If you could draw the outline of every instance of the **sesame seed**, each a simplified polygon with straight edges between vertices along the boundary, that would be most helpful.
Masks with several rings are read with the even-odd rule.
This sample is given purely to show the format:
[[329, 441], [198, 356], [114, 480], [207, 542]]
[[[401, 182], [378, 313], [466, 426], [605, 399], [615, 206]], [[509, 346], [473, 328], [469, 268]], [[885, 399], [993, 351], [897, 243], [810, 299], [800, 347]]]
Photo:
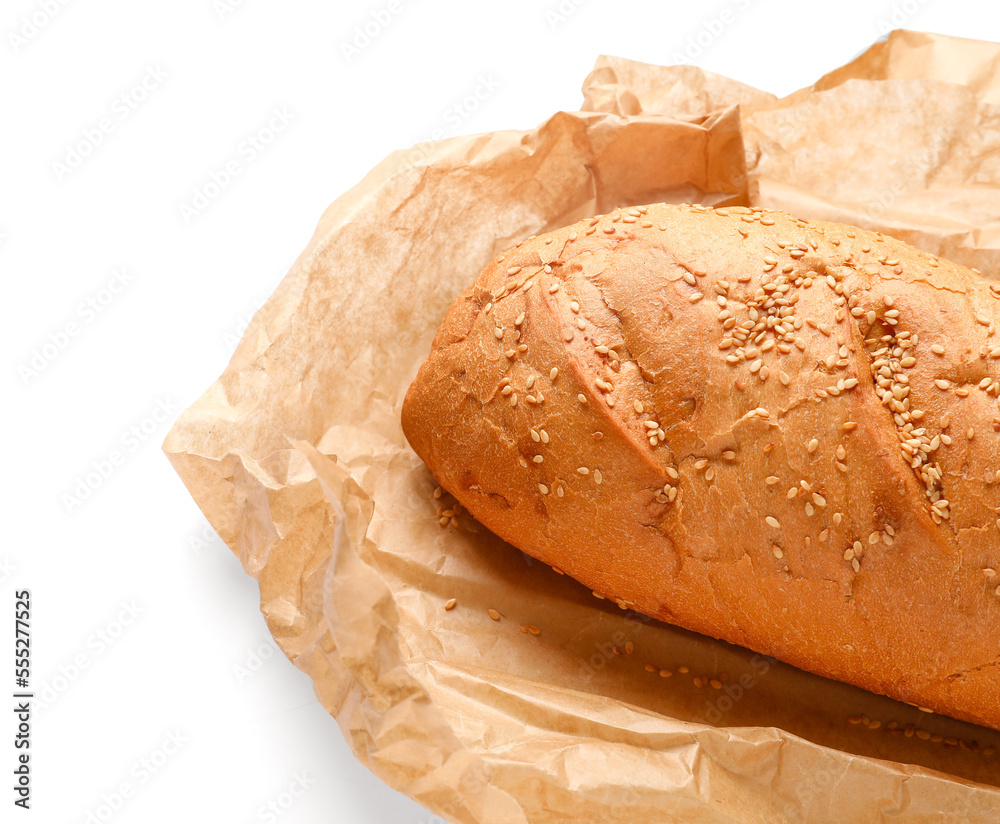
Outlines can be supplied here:
[[632, 404], [637, 414], [642, 414], [644, 410], [644, 406], [641, 401], [637, 400]]
[[818, 440], [814, 438], [809, 443], [807, 446], [807, 451], [810, 453], [814, 453], [818, 448], [819, 444]]
[[554, 381], [558, 375], [559, 371], [557, 367], [553, 367], [550, 371], [549, 375], [550, 381]]
[[503, 329], [499, 327], [495, 327], [494, 330], [495, 337], [498, 339], [502, 339], [503, 337]]
[[541, 440], [540, 434], [534, 429], [530, 429], [530, 434], [533, 441], [538, 442]]
[[453, 598], [445, 602], [444, 608], [449, 611], [455, 608], [457, 604], [457, 599]]
[[775, 558], [779, 560], [783, 558], [783, 552], [781, 548], [777, 546], [773, 546], [772, 549]]
[[659, 668], [652, 664], [644, 664], [645, 671], [652, 673], [657, 672]]
[[673, 672], [668, 669], [659, 669], [659, 676], [662, 678], [667, 678], [672, 676]]
[[543, 456], [539, 454], [540, 455], [535, 455], [532, 460], [536, 463], [540, 464], [544, 461], [544, 457]]
[[587, 399], [582, 393], [577, 396], [578, 401], [582, 404], [587, 404]]
[[515, 275], [521, 271], [521, 267], [516, 265], [508, 268], [506, 273], [509, 275]]
[[780, 524], [778, 520], [772, 516], [768, 516], [764, 519], [766, 523], [773, 528], [780, 528]]
[[549, 436], [546, 430], [543, 429], [539, 431], [541, 442], [545, 444], [549, 443]]
[[577, 472], [582, 475], [588, 475], [590, 471], [587, 467], [583, 466], [579, 467], [578, 466]]
[[842, 429], [845, 431], [854, 431], [858, 426], [857, 422], [849, 421], [842, 424]]
[[510, 397], [510, 402], [511, 406], [516, 406], [517, 402], [517, 395], [513, 393]]
[[602, 473], [598, 469], [594, 469], [594, 479], [596, 484], [601, 485], [603, 478]]
[[544, 484], [539, 483], [538, 488], [541, 494], [543, 495], [547, 495], [549, 491], [548, 487]]
[[501, 617], [500, 613], [493, 608], [487, 610], [488, 614], [491, 619], [495, 621], [499, 621]]
[[527, 625], [527, 631], [532, 635], [536, 636], [540, 635], [540, 630], [537, 626], [533, 625]]
[[935, 379], [934, 383], [936, 387], [942, 390], [948, 390], [951, 386], [950, 382], [946, 380], [942, 379]]

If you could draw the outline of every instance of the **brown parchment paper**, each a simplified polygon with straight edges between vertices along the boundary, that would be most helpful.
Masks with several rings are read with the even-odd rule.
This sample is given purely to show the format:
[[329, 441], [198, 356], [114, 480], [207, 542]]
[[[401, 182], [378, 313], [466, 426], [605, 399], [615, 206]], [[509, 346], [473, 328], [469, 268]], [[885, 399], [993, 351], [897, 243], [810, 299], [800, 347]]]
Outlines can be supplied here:
[[801, 672], [747, 651], [622, 611], [504, 543], [459, 511], [456, 526], [439, 526], [439, 514], [453, 499], [434, 499], [435, 481], [405, 443], [399, 424], [400, 403], [449, 304], [492, 256], [528, 236], [619, 206], [663, 200], [714, 205], [753, 203], [877, 228], [992, 274], [997, 269], [1000, 162], [997, 140], [1000, 46], [897, 31], [850, 64], [783, 99], [692, 67], [658, 67], [602, 56], [584, 85], [585, 111], [558, 113], [532, 132], [505, 131], [426, 144], [393, 154], [326, 210], [311, 242], [254, 320], [222, 377], [177, 421], [163, 448], [207, 518], [260, 584], [262, 611], [279, 646], [306, 673], [358, 758], [388, 783], [449, 820], [460, 822], [858, 822], [997, 821], [1000, 799], [1000, 735]]

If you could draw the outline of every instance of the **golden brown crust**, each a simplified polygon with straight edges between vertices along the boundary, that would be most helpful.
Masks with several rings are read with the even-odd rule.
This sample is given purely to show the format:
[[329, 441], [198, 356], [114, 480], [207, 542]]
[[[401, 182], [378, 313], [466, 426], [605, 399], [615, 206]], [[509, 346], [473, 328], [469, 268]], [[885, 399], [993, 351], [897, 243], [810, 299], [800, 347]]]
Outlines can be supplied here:
[[439, 481], [474, 517], [506, 540], [614, 600], [663, 620], [769, 654], [801, 668], [999, 730], [1000, 724], [1000, 475], [1000, 285], [884, 235], [758, 209], [656, 205], [616, 211], [524, 242], [491, 264], [453, 304], [403, 405], [405, 436]]

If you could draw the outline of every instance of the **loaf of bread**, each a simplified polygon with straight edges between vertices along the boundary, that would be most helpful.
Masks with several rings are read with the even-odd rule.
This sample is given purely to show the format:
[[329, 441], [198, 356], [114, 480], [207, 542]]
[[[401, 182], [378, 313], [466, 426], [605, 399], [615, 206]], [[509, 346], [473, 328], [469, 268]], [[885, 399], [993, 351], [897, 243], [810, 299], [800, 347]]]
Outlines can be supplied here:
[[775, 657], [797, 667], [961, 719], [1000, 728], [1000, 283], [879, 233], [753, 208], [717, 209], [659, 204], [618, 210], [523, 242], [489, 264], [450, 308], [402, 408], [403, 432], [437, 479], [477, 520], [517, 548], [563, 571], [620, 606]]

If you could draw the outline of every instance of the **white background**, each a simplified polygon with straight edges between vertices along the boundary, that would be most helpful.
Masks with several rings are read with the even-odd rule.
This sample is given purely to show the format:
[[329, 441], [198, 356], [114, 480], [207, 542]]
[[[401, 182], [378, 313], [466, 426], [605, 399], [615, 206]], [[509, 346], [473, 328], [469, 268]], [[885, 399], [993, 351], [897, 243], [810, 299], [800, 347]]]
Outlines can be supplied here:
[[[1000, 41], [1000, 13], [993, 4], [949, 0], [807, 3], [788, 0], [724, 0], [712, 3], [577, 1], [487, 3], [402, 0], [366, 3], [183, 0], [156, 3], [115, 0], [7, 0], [0, 9], [0, 266], [3, 277], [3, 541], [0, 554], [0, 820], [154, 822], [431, 822], [432, 814], [380, 783], [354, 759], [335, 723], [315, 701], [309, 679], [276, 653], [259, 612], [257, 585], [210, 530], [159, 449], [171, 421], [222, 372], [243, 326], [305, 245], [322, 210], [390, 152], [432, 136], [535, 126], [554, 112], [580, 106], [580, 84], [601, 52], [657, 63], [690, 62], [778, 94], [787, 94], [846, 62], [894, 26]], [[33, 688], [50, 702], [35, 709], [32, 745], [32, 811], [13, 808], [12, 676], [14, 591], [25, 587], [33, 593]], [[193, 206], [195, 195], [233, 160], [240, 170], [203, 209]], [[473, 111], [459, 107], [481, 82], [494, 88]], [[293, 802], [285, 793], [296, 780], [307, 786]], [[266, 147], [245, 143], [262, 129]], [[104, 291], [118, 272], [117, 294]], [[357, 40], [366, 23], [375, 36]]]

